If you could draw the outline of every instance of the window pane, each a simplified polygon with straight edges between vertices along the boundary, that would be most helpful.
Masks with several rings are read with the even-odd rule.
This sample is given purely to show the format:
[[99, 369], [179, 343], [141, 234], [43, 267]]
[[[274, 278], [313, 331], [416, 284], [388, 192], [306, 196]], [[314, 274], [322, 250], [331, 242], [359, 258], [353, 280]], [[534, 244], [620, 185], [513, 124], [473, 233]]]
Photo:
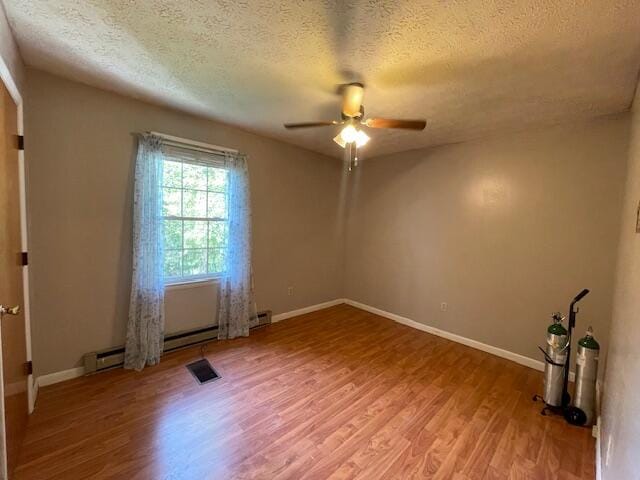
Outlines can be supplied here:
[[164, 186], [182, 188], [182, 164], [178, 162], [169, 161], [165, 161], [163, 167], [163, 182]]
[[165, 220], [164, 227], [165, 241], [164, 245], [166, 249], [182, 249], [182, 221], [178, 220]]
[[193, 190], [184, 190], [183, 197], [184, 206], [183, 207], [183, 216], [190, 217], [198, 217], [203, 218], [207, 216], [207, 193]]
[[208, 246], [211, 250], [211, 248], [222, 248], [226, 246], [226, 222], [222, 221], [213, 221], [209, 223], [209, 241]]
[[164, 273], [165, 277], [178, 277], [182, 276], [182, 252], [179, 250], [165, 250], [164, 267]]
[[205, 274], [207, 273], [207, 253], [206, 249], [199, 249], [197, 250], [185, 250], [183, 253], [183, 275], [185, 276]]
[[168, 216], [182, 216], [181, 207], [181, 190], [173, 188], [163, 188], [163, 215]]
[[225, 267], [224, 264], [224, 249], [219, 248], [209, 249], [209, 262], [208, 269], [209, 273], [219, 273], [224, 272]]
[[207, 190], [207, 167], [205, 166], [184, 163], [183, 166], [183, 188], [188, 189], [192, 189]]
[[227, 209], [226, 194], [222, 193], [217, 193], [209, 192], [208, 197], [208, 218], [226, 218], [227, 214]]
[[209, 167], [208, 188], [211, 191], [225, 192], [227, 187], [227, 170], [219, 168]]
[[[177, 161], [164, 160], [163, 169], [163, 216], [168, 217], [178, 217], [164, 220], [164, 245], [165, 249], [164, 270], [165, 277], [172, 280], [201, 275], [222, 273], [225, 268], [225, 258], [227, 246], [228, 228], [226, 219], [228, 207], [227, 203], [228, 173], [227, 169], [205, 165], [200, 165]], [[187, 220], [188, 217], [204, 220]], [[207, 218], [218, 219], [222, 220], [207, 220]]]
[[184, 248], [200, 248], [207, 249], [207, 221], [184, 221]]

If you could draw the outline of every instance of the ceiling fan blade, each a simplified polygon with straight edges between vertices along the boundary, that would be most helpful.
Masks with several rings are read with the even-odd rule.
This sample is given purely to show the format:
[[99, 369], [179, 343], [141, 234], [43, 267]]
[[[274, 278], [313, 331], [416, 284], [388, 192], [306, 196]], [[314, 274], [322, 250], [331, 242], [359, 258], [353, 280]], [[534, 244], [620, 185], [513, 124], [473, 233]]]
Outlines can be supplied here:
[[304, 128], [313, 127], [330, 126], [339, 124], [341, 122], [331, 121], [321, 121], [317, 122], [313, 122], [293, 123], [284, 124], [284, 128], [291, 129]]
[[342, 86], [343, 101], [342, 106], [342, 114], [348, 117], [359, 117], [361, 114], [361, 108], [364, 92], [364, 86], [360, 83], [350, 83]]
[[392, 119], [372, 118], [368, 118], [364, 123], [367, 127], [374, 128], [387, 128], [402, 129], [423, 130], [426, 126], [426, 120], [402, 120]]

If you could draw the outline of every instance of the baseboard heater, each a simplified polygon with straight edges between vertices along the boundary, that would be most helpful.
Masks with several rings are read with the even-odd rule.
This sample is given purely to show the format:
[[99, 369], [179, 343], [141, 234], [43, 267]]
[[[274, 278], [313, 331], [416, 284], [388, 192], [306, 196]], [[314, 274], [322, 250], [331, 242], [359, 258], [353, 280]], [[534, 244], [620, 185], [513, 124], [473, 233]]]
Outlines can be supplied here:
[[[166, 335], [164, 339], [163, 353], [167, 353], [217, 339], [218, 331], [218, 325], [178, 332]], [[124, 361], [124, 345], [103, 350], [88, 353], [84, 355], [84, 366], [85, 374], [90, 374], [113, 368], [122, 366]], [[256, 317], [251, 320], [251, 329], [259, 328], [271, 324], [272, 311], [268, 310], [257, 313]]]

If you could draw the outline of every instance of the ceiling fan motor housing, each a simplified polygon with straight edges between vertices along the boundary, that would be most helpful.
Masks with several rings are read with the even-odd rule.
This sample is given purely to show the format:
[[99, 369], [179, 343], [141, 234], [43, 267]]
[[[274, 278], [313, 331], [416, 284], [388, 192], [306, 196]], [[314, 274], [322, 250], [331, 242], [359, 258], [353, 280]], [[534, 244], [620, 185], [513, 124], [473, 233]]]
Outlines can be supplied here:
[[342, 115], [351, 118], [361, 117], [363, 115], [362, 104], [364, 92], [364, 86], [360, 83], [349, 83], [351, 84], [344, 85], [342, 91], [343, 96]]

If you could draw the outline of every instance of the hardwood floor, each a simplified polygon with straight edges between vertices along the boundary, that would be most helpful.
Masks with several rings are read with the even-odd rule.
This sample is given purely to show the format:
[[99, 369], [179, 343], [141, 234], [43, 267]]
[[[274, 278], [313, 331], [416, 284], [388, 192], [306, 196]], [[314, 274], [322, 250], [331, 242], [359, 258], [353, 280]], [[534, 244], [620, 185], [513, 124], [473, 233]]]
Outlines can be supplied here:
[[391, 479], [414, 478], [455, 479], [591, 479], [594, 475], [594, 442], [589, 429], [568, 426], [563, 420], [539, 415], [540, 405], [531, 401], [532, 394], [541, 391], [541, 373], [477, 350], [436, 337], [344, 304], [291, 319], [252, 333], [250, 338], [208, 344], [205, 354], [223, 378], [208, 384], [198, 386], [184, 365], [201, 357], [198, 347], [165, 356], [161, 364], [138, 373], [120, 369], [43, 388], [30, 421], [17, 475], [18, 479], [334, 479]]

